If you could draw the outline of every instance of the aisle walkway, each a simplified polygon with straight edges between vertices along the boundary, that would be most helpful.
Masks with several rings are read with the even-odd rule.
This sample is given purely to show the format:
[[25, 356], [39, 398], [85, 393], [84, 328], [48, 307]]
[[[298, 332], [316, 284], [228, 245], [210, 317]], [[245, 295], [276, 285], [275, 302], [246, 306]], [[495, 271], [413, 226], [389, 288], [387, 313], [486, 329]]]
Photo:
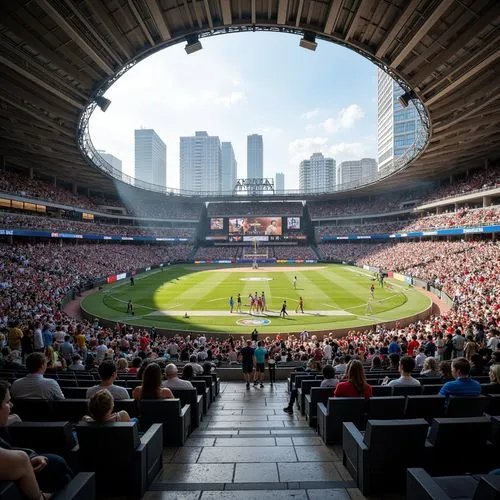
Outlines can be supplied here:
[[165, 463], [163, 471], [144, 498], [146, 500], [213, 500], [239, 499], [278, 500], [290, 498], [308, 500], [351, 500], [364, 498], [341, 463], [341, 450], [337, 447], [327, 447], [297, 411], [292, 415], [285, 414], [282, 409], [288, 402], [285, 382], [280, 382], [273, 387], [266, 383], [263, 389], [256, 387], [246, 390], [243, 382], [221, 383], [221, 392], [205, 417], [200, 428], [193, 432], [183, 448], [166, 448], [164, 454]]

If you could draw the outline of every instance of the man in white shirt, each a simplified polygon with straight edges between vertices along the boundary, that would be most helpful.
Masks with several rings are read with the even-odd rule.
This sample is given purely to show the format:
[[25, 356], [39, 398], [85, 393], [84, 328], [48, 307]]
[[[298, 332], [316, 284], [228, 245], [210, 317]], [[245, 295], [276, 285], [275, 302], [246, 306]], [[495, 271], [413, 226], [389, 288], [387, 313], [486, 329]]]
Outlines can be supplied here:
[[47, 362], [43, 353], [34, 352], [28, 355], [26, 359], [26, 367], [29, 374], [22, 378], [14, 381], [10, 391], [13, 398], [24, 399], [60, 400], [65, 399], [60, 387], [56, 380], [43, 378], [47, 366]]
[[171, 364], [166, 365], [165, 372], [167, 379], [162, 384], [162, 386], [171, 389], [189, 389], [193, 388], [192, 382], [185, 380], [179, 379], [178, 374], [178, 370], [175, 364]]
[[412, 372], [415, 367], [415, 362], [412, 357], [407, 356], [403, 356], [400, 361], [399, 366], [400, 374], [401, 374], [400, 378], [391, 381], [387, 383], [388, 378], [384, 379], [384, 385], [395, 386], [419, 386], [421, 385], [419, 381], [412, 377]]
[[324, 358], [328, 360], [329, 362], [332, 358], [332, 348], [329, 342], [326, 342], [323, 349], [323, 354]]
[[190, 360], [188, 364], [192, 366], [194, 375], [199, 375], [203, 374], [203, 369], [201, 365], [197, 363], [197, 356], [194, 354], [190, 356]]
[[116, 364], [111, 360], [105, 360], [99, 365], [98, 372], [101, 379], [101, 384], [89, 388], [86, 393], [87, 400], [100, 390], [105, 389], [109, 391], [115, 400], [122, 400], [130, 398], [128, 391], [123, 387], [118, 386], [113, 384], [117, 377]]
[[37, 322], [34, 332], [33, 343], [34, 341], [34, 350], [37, 352], [43, 352], [44, 350], [44, 345], [42, 333], [41, 324]]
[[498, 336], [498, 331], [494, 329], [492, 329], [489, 334], [490, 336], [487, 343], [487, 348], [492, 350], [493, 351], [497, 350], [498, 346], [500, 342], [500, 338]]
[[420, 347], [418, 351], [418, 353], [415, 359], [415, 367], [418, 368], [423, 368], [425, 360], [427, 357], [424, 351], [425, 351], [425, 348], [424, 347]]

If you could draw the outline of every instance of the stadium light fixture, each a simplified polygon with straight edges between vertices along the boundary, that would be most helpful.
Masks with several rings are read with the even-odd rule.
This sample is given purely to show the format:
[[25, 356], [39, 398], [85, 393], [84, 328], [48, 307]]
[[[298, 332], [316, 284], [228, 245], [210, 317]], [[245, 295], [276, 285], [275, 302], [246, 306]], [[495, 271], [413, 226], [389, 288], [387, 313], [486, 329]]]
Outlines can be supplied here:
[[104, 113], [108, 108], [110, 106], [111, 102], [110, 100], [102, 96], [99, 96], [95, 98], [96, 105], [97, 104]]
[[203, 48], [201, 43], [199, 40], [198, 35], [194, 34], [195, 35], [190, 35], [186, 36], [186, 41], [187, 43], [185, 47], [185, 50], [187, 54], [191, 54], [200, 50]]
[[306, 31], [301, 39], [299, 43], [299, 46], [306, 49], [310, 50], [315, 51], [317, 47], [317, 44], [315, 40], [316, 36], [314, 33]]
[[406, 92], [400, 96], [399, 95], [398, 101], [400, 105], [404, 108], [408, 107], [410, 101], [416, 97], [415, 93], [412, 91], [408, 91], [410, 92]]

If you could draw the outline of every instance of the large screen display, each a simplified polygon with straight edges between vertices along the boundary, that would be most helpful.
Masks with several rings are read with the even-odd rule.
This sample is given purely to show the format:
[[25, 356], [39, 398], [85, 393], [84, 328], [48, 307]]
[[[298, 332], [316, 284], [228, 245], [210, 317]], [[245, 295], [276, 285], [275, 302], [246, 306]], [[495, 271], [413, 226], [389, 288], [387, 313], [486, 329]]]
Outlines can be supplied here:
[[224, 228], [224, 220], [221, 216], [216, 218], [212, 217], [211, 219], [210, 217], [210, 230], [213, 231], [222, 231]]
[[241, 217], [239, 218], [229, 218], [229, 234], [232, 235], [238, 234], [239, 235], [251, 235], [282, 236], [282, 221], [281, 217]]
[[287, 230], [300, 230], [300, 217], [287, 217]]

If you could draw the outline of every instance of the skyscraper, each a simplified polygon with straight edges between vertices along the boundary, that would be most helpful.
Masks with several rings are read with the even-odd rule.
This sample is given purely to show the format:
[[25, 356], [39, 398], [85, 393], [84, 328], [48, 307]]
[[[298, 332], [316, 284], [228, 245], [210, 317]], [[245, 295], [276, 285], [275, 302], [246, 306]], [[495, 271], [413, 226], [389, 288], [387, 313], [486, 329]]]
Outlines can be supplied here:
[[165, 187], [166, 185], [166, 144], [160, 138], [153, 129], [140, 129], [135, 131], [135, 172], [134, 177], [140, 180]]
[[377, 174], [377, 163], [375, 159], [371, 158], [364, 158], [360, 160], [345, 161], [341, 163], [337, 172], [337, 184], [339, 189], [345, 188], [352, 186], [356, 186], [368, 181]]
[[247, 136], [247, 178], [263, 178], [263, 140], [262, 135], [254, 134]]
[[232, 192], [234, 188], [236, 183], [237, 173], [237, 163], [235, 157], [233, 148], [231, 142], [221, 142], [221, 169], [222, 187], [221, 185], [222, 192]]
[[285, 186], [285, 178], [284, 173], [276, 173], [275, 178], [275, 193], [278, 194], [284, 194]]
[[379, 68], [378, 76], [378, 168], [382, 175], [389, 172], [394, 160], [402, 156], [405, 152], [416, 140], [419, 129], [421, 125], [420, 118], [414, 105], [411, 101], [407, 107], [403, 108], [397, 99], [405, 92], [390, 76]]
[[206, 131], [196, 131], [195, 136], [183, 137], [180, 138], [180, 189], [197, 192], [220, 192], [222, 184], [221, 169], [221, 146], [219, 137], [215, 136], [209, 136]]
[[118, 158], [113, 155], [102, 150], [98, 150], [99, 155], [108, 163], [114, 168], [117, 170], [122, 173], [122, 161]]
[[301, 192], [310, 193], [332, 192], [335, 188], [336, 170], [336, 163], [334, 159], [324, 157], [322, 153], [314, 153], [309, 160], [303, 160], [299, 166], [299, 188]]

